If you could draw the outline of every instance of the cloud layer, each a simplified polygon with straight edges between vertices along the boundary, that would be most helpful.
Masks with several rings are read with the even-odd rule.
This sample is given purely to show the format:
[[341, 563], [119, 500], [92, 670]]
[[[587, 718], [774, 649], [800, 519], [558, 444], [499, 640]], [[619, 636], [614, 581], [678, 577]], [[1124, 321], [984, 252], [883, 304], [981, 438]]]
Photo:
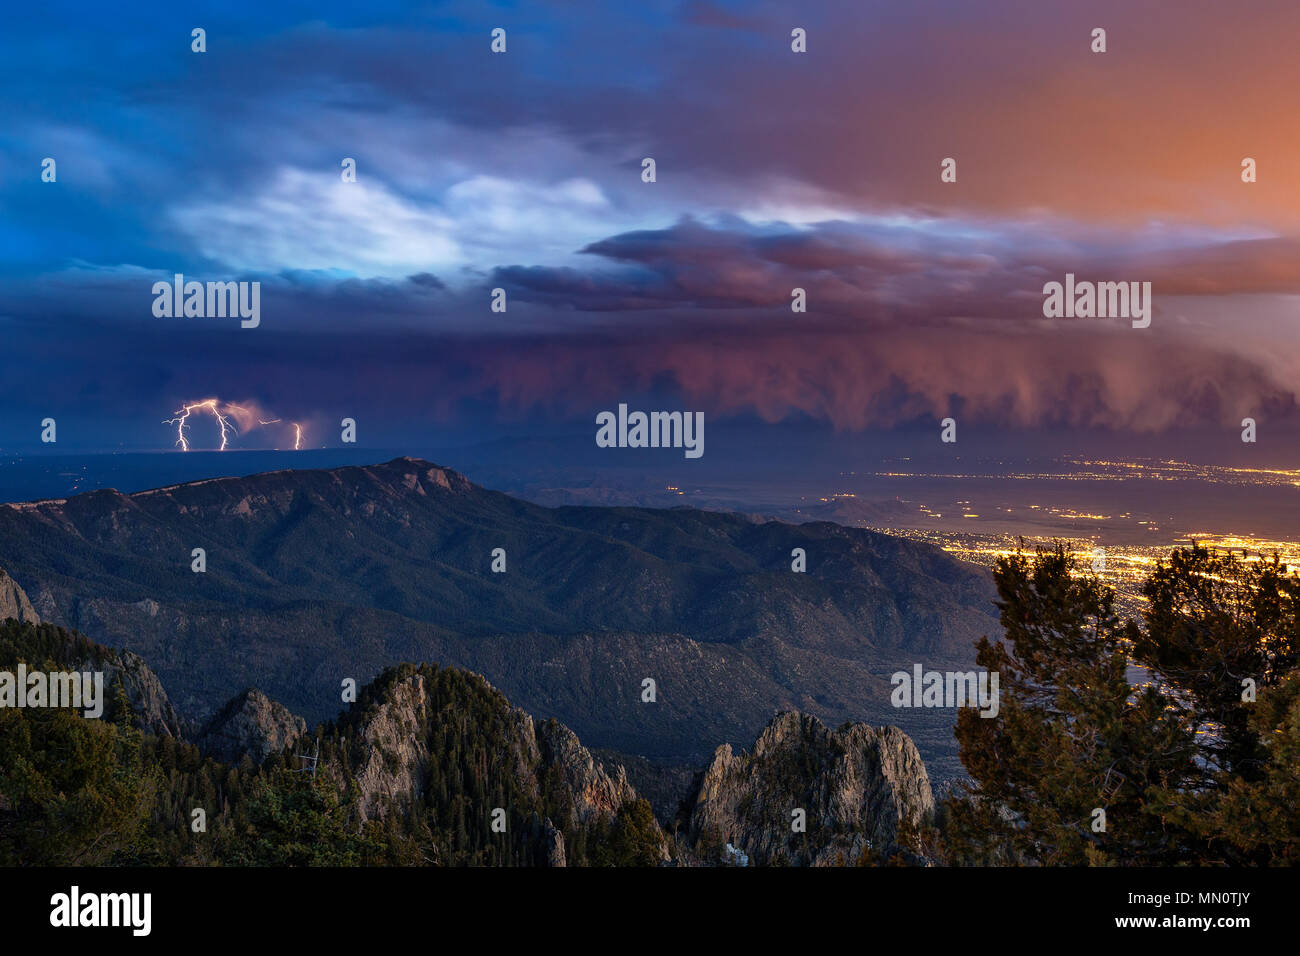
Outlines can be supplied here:
[[[580, 421], [635, 391], [765, 421], [806, 415], [845, 430], [897, 426], [948, 415], [1009, 428], [1110, 428], [1145, 433], [1202, 425], [1233, 427], [1243, 416], [1297, 423], [1295, 375], [1300, 278], [1300, 127], [1289, 122], [1300, 71], [1289, 40], [1300, 28], [1300, 6], [1282, 2], [1148, 4], [1102, 0], [1085, 10], [1019, 0], [993, 2], [736, 4], [695, 1], [641, 4], [632, 12], [586, 3], [496, 9], [456, 2], [426, 13], [401, 5], [320, 4], [306, 23], [288, 9], [244, 17], [215, 4], [181, 15], [162, 4], [116, 14], [81, 4], [43, 6], [0, 35], [8, 106], [0, 106], [0, 295], [3, 442], [30, 440], [29, 415], [57, 406], [103, 417], [104, 431], [149, 445], [160, 414], [204, 395], [241, 396], [297, 420], [333, 421], [341, 408], [412, 423], [529, 419]], [[263, 325], [252, 333], [209, 320], [153, 320], [150, 284], [174, 275], [262, 282]], [[1070, 272], [1082, 279], [1151, 281], [1156, 301], [1152, 328], [1043, 319], [1041, 286]], [[208, 29], [208, 53], [188, 51], [193, 19]], [[506, 27], [510, 52], [492, 55], [487, 33]], [[808, 54], [790, 52], [791, 27], [808, 30]], [[42, 157], [58, 159], [58, 183], [39, 181]], [[1095, 25], [1109, 34], [1105, 55], [1088, 49]], [[957, 183], [939, 181], [942, 158], [957, 159]], [[1259, 182], [1241, 182], [1240, 161], [1257, 160]], [[342, 158], [357, 160], [357, 182], [340, 181]], [[792, 289], [806, 291], [808, 312], [790, 312]], [[641, 181], [644, 156], [657, 159], [657, 182]], [[507, 291], [506, 313], [488, 308], [493, 288]]]

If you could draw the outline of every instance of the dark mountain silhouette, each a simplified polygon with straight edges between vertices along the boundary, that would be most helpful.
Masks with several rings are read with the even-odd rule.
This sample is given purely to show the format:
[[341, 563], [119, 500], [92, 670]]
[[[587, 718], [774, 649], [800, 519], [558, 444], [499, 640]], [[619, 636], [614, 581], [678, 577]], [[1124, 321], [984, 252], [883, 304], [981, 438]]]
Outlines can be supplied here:
[[[337, 713], [344, 678], [362, 684], [397, 661], [437, 661], [480, 671], [521, 706], [540, 717], [557, 717], [593, 745], [664, 759], [705, 759], [722, 740], [747, 744], [777, 709], [799, 709], [835, 723], [848, 719], [898, 723], [926, 742], [902, 717], [934, 717], [890, 708], [888, 674], [916, 662], [971, 661], [974, 639], [998, 632], [988, 575], [927, 545], [828, 523], [793, 525], [688, 509], [542, 507], [478, 487], [454, 471], [407, 457], [376, 466], [280, 472], [196, 482], [128, 495], [105, 489], [58, 501], [0, 506], [0, 563], [27, 592], [41, 618], [143, 655], [165, 683], [182, 714], [196, 722], [251, 685], [314, 722]], [[790, 570], [794, 547], [807, 552], [807, 573]], [[194, 548], [206, 551], [206, 572], [190, 570]], [[505, 550], [506, 573], [492, 572], [494, 548]], [[657, 702], [642, 702], [642, 683], [656, 681]]]

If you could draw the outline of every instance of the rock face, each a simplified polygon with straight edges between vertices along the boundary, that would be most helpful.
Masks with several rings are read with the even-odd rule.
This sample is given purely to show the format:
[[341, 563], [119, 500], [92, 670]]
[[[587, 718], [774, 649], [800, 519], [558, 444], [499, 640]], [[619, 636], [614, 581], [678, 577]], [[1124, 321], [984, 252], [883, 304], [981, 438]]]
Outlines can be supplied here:
[[625, 804], [637, 799], [637, 794], [627, 779], [625, 769], [620, 765], [616, 767], [612, 777], [582, 744], [574, 733], [558, 721], [551, 719], [535, 725], [535, 735], [539, 748], [543, 768], [554, 767], [573, 802], [575, 821], [584, 824], [599, 815], [613, 815]]
[[546, 861], [548, 867], [566, 867], [565, 847], [563, 835], [548, 819], [545, 823], [546, 849]]
[[[852, 724], [833, 732], [812, 716], [787, 711], [774, 717], [758, 738], [751, 754], [734, 755], [729, 744], [720, 746], [702, 778], [689, 821], [689, 838], [703, 862], [720, 862], [725, 843], [745, 853], [753, 864], [828, 865], [855, 863], [864, 851], [887, 853], [895, 846], [899, 825], [904, 819], [916, 824], [935, 807], [926, 769], [912, 740], [898, 728]], [[793, 811], [804, 810], [806, 833], [792, 830]]]
[[255, 688], [250, 689], [234, 698], [204, 726], [195, 742], [205, 754], [223, 762], [237, 764], [246, 755], [259, 765], [268, 756], [294, 744], [307, 730], [305, 721]]
[[423, 796], [428, 764], [429, 752], [422, 729], [430, 719], [430, 702], [423, 676], [418, 674], [397, 682], [387, 691], [385, 700], [363, 716], [358, 735], [365, 754], [363, 765], [353, 773], [359, 791], [359, 806], [363, 819], [382, 818], [393, 802], [392, 798], [420, 800]]
[[28, 623], [40, 623], [40, 618], [24, 591], [8, 574], [4, 569], [0, 567], [0, 620], [15, 618], [20, 621]]

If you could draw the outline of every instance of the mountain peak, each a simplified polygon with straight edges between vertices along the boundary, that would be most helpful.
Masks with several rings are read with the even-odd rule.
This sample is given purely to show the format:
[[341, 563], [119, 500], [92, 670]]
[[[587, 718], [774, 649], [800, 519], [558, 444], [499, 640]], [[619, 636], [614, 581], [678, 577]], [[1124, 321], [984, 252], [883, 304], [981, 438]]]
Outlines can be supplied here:
[[433, 486], [446, 490], [458, 492], [468, 492], [476, 487], [462, 474], [450, 468], [433, 463], [423, 459], [407, 456], [402, 456], [385, 463], [380, 467], [397, 471], [404, 475], [408, 490], [415, 490], [423, 482], [428, 482]]
[[227, 763], [236, 764], [246, 753], [258, 765], [268, 756], [294, 744], [307, 730], [305, 721], [255, 688], [249, 688], [229, 701], [201, 730], [197, 742], [203, 752]]

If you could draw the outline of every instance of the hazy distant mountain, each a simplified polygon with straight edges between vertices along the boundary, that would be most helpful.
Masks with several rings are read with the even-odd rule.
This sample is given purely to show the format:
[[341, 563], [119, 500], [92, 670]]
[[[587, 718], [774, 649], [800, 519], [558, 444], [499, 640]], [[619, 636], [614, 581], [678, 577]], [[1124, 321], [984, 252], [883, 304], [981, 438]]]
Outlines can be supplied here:
[[[688, 509], [546, 508], [478, 487], [456, 472], [411, 458], [384, 464], [217, 479], [125, 495], [106, 489], [55, 502], [0, 506], [0, 561], [29, 594], [41, 617], [146, 657], [184, 715], [198, 721], [252, 685], [314, 722], [338, 712], [342, 679], [363, 683], [396, 661], [436, 661], [478, 670], [532, 714], [561, 719], [591, 744], [666, 759], [705, 759], [721, 741], [748, 742], [776, 709], [798, 709], [837, 723], [846, 719], [905, 724], [889, 705], [888, 672], [920, 661], [965, 660], [979, 635], [999, 633], [988, 575], [929, 546], [827, 523], [792, 525]], [[793, 548], [806, 550], [807, 573], [791, 571]], [[206, 551], [206, 573], [190, 570], [195, 547]], [[644, 679], [656, 680], [657, 702], [642, 703]], [[505, 549], [506, 573], [492, 573], [493, 550]]]

